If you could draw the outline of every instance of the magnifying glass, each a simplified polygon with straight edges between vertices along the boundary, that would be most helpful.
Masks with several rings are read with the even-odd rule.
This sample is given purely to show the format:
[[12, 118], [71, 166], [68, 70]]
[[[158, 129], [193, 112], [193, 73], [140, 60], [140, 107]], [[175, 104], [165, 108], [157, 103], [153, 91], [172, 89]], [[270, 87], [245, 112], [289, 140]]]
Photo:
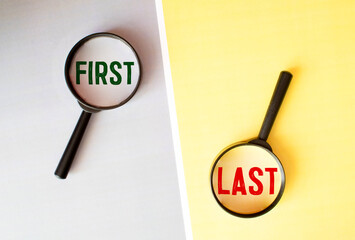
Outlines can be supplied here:
[[280, 75], [258, 137], [248, 142], [235, 143], [222, 150], [216, 158], [212, 167], [211, 174], [211, 186], [214, 197], [220, 206], [229, 213], [236, 216], [247, 218], [259, 216], [271, 210], [279, 201], [284, 191], [285, 185], [285, 173], [282, 164], [273, 152], [271, 146], [267, 143], [267, 139], [289, 85], [292, 78], [292, 74], [283, 70]]
[[133, 47], [124, 39], [114, 34], [104, 32], [90, 35], [80, 40], [71, 50], [66, 60], [65, 67], [65, 78], [67, 85], [71, 92], [78, 101], [83, 110], [66, 148], [55, 172], [56, 176], [62, 179], [66, 178], [92, 113], [116, 108], [123, 105], [131, 99], [137, 90], [139, 85], [141, 72], [139, 59]]

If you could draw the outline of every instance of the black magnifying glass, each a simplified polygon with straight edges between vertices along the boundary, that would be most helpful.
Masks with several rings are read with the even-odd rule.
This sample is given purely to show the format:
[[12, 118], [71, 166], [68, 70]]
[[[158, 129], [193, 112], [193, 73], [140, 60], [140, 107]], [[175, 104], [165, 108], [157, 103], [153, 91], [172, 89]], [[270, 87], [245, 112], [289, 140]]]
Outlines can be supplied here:
[[111, 33], [103, 32], [90, 35], [80, 40], [71, 50], [67, 57], [65, 65], [65, 78], [67, 85], [71, 92], [78, 101], [83, 110], [75, 128], [55, 172], [56, 176], [62, 179], [66, 178], [92, 113], [96, 113], [102, 110], [107, 110], [116, 108], [128, 102], [136, 92], [139, 86], [141, 73], [140, 62], [137, 53], [129, 43], [121, 37]]
[[280, 107], [292, 78], [292, 74], [284, 70], [280, 75], [269, 106], [260, 131], [257, 138], [248, 142], [235, 143], [227, 147], [220, 152], [216, 158], [212, 167], [210, 180], [213, 194], [216, 200], [221, 207], [229, 213], [236, 216], [247, 218], [259, 216], [271, 210], [279, 201], [284, 191], [285, 185], [285, 173], [282, 164], [273, 152], [271, 146], [266, 142]]

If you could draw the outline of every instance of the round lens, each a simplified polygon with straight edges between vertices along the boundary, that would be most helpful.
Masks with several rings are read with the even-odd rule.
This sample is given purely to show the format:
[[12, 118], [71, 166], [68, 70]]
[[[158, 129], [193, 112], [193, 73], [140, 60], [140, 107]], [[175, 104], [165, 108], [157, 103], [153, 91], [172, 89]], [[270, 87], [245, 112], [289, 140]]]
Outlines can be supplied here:
[[232, 146], [223, 151], [217, 158], [212, 170], [211, 183], [214, 195], [219, 204], [226, 210], [233, 214], [244, 217], [259, 215], [269, 210], [277, 203], [281, 196], [284, 188], [284, 172], [282, 166], [276, 156], [270, 151], [260, 146], [251, 144], [241, 144]]
[[74, 47], [68, 56], [66, 64], [66, 77], [67, 83], [72, 92], [82, 104], [98, 109], [109, 109], [117, 107], [128, 101], [133, 95], [138, 87], [140, 76], [140, 67], [138, 58], [133, 48], [123, 39], [115, 35], [107, 33], [98, 33], [87, 37], [78, 42]]

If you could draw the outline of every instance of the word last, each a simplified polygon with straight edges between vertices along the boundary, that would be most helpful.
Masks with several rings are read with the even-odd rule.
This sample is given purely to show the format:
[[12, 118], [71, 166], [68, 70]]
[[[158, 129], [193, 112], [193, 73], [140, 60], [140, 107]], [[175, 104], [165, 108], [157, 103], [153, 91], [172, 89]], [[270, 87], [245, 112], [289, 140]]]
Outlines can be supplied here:
[[[99, 61], [95, 62], [91, 61], [88, 62], [84, 61], [76, 61], [76, 84], [80, 84], [80, 75], [88, 74], [88, 81], [89, 85], [93, 85], [93, 68], [95, 72], [95, 84], [98, 85], [100, 84], [100, 78], [103, 85], [107, 85], [108, 80], [112, 85], [119, 85], [122, 81], [122, 77], [118, 69], [122, 69], [126, 68], [127, 74], [127, 85], [131, 85], [131, 79], [132, 67], [134, 66], [134, 62], [123, 62], [123, 64], [117, 61], [114, 61], [109, 64], [105, 63], [107, 62]], [[109, 69], [115, 77], [110, 77], [107, 81], [106, 77], [108, 73]], [[80, 66], [87, 66], [87, 71]]]
[[[249, 186], [248, 190], [249, 190], [250, 194], [255, 195], [259, 195], [263, 193], [264, 188], [263, 184], [255, 175], [256, 172], [259, 176], [263, 176], [264, 173], [261, 168], [255, 167], [254, 167], [249, 170], [249, 174], [248, 174], [251, 181], [253, 181], [256, 185], [256, 189], [255, 186]], [[247, 190], [245, 184], [242, 167], [238, 167], [236, 170], [233, 185], [231, 192], [232, 195], [236, 195], [240, 194], [243, 195], [247, 195]], [[274, 187], [275, 177], [274, 175], [276, 171], [277, 173], [278, 168], [265, 168], [265, 172], [269, 173], [270, 186], [269, 193], [270, 195], [274, 194]], [[230, 190], [224, 189], [223, 190], [222, 183], [222, 179], [223, 167], [218, 167], [218, 194], [223, 194], [230, 195]]]

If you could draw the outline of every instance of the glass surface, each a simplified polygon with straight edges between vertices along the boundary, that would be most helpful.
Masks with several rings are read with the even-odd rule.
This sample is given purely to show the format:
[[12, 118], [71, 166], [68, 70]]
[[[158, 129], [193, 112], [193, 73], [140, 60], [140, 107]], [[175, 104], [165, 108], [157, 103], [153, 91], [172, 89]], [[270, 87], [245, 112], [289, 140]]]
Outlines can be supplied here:
[[95, 107], [110, 107], [118, 105], [125, 102], [129, 98], [136, 88], [139, 81], [140, 71], [138, 59], [132, 47], [123, 40], [117, 37], [103, 36], [99, 36], [90, 39], [81, 46], [75, 53], [70, 64], [69, 71], [69, 78], [75, 92], [88, 104]]
[[220, 157], [213, 170], [212, 175], [212, 187], [216, 197], [222, 205], [231, 211], [241, 214], [252, 214], [257, 213], [265, 209], [273, 203], [277, 197], [281, 189], [282, 181], [282, 171], [280, 163], [274, 154], [265, 148], [255, 145], [243, 144], [245, 145], [238, 145], [225, 153]]

